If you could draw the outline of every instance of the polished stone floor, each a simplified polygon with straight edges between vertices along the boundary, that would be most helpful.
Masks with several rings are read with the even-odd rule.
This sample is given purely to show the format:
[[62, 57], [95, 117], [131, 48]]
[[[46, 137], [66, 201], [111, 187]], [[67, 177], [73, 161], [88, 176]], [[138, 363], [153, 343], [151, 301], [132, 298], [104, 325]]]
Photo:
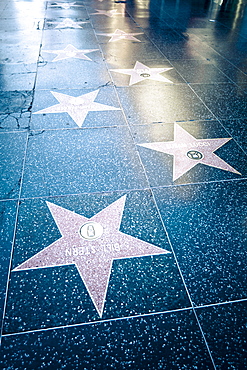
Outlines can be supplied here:
[[1, 343], [0, 368], [6, 370], [62, 369], [73, 370], [207, 370], [245, 370], [247, 365], [246, 185], [247, 181], [247, 0], [84, 0], [78, 1], [0, 0], [0, 70], [1, 224], [0, 243], [1, 267], [0, 303]]

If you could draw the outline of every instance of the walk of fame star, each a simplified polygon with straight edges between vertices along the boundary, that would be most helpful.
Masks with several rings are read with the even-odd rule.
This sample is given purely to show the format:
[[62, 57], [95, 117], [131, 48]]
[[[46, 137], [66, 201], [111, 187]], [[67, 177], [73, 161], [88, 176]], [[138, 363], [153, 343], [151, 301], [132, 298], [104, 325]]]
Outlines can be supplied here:
[[171, 252], [126, 234], [119, 231], [125, 204], [126, 196], [123, 196], [89, 219], [83, 216], [49, 202], [47, 204], [60, 232], [62, 237], [14, 269], [14, 271], [68, 265], [75, 264], [80, 275], [99, 315], [102, 316], [113, 260], [127, 258], [166, 254]]
[[78, 24], [83, 24], [88, 23], [90, 22], [78, 21], [76, 22], [71, 19], [67, 18], [61, 22], [57, 22], [49, 21], [48, 23], [52, 24], [56, 24], [56, 28], [62, 29], [63, 28], [84, 28]]
[[115, 33], [96, 33], [97, 35], [111, 37], [111, 39], [107, 42], [112, 42], [125, 39], [134, 41], [141, 42], [140, 40], [133, 36], [139, 35], [144, 33], [126, 33], [126, 32], [119, 29], [117, 29], [113, 32]]
[[160, 74], [167, 71], [173, 69], [171, 68], [150, 68], [138, 61], [137, 60], [133, 69], [110, 69], [110, 71], [130, 75], [131, 77], [130, 76], [129, 86], [130, 86], [144, 80], [148, 79], [172, 84], [173, 82], [162, 76]]
[[72, 7], [83, 7], [83, 5], [77, 5], [76, 2], [71, 3], [55, 2], [56, 3], [52, 3], [52, 4], [48, 6], [51, 7], [60, 7], [67, 10], [71, 8]]
[[215, 154], [213, 153], [232, 138], [201, 139], [197, 139], [177, 124], [174, 124], [174, 141], [164, 142], [158, 142], [139, 144], [137, 145], [153, 150], [168, 154], [173, 155], [173, 181], [177, 180], [180, 177], [194, 167], [199, 163], [234, 173], [241, 175], [240, 173]]
[[106, 105], [100, 103], [94, 102], [100, 90], [96, 90], [82, 95], [78, 96], [80, 97], [75, 97], [65, 94], [51, 91], [52, 94], [60, 103], [33, 113], [35, 114], [56, 113], [68, 113], [69, 115], [79, 127], [81, 127], [88, 113], [89, 112], [98, 111], [117, 110], [121, 110], [118, 108]]
[[117, 12], [119, 11], [115, 9], [107, 11], [94, 9], [97, 11], [94, 13], [90, 13], [90, 15], [104, 15], [110, 17], [114, 17], [116, 15], [122, 15], [123, 17], [123, 11], [119, 12]]
[[75, 58], [92, 61], [90, 58], [85, 55], [85, 54], [99, 50], [97, 49], [84, 49], [80, 50], [74, 47], [73, 45], [69, 44], [62, 50], [43, 50], [43, 52], [57, 54], [57, 58], [56, 56], [52, 61], [53, 62], [70, 58]]

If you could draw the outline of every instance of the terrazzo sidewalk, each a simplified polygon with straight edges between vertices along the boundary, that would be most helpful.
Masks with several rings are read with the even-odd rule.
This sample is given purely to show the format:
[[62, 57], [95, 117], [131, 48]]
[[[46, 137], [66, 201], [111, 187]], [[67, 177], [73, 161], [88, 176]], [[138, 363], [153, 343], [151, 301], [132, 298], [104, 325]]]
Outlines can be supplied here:
[[247, 150], [246, 133], [247, 105], [247, 1], [173, 0], [86, 0], [82, 1], [2, 0], [0, 4], [0, 125], [1, 169], [0, 208], [1, 222], [0, 309], [1, 337], [0, 370], [60, 369], [75, 370], [243, 370], [247, 368], [247, 334], [246, 218]]

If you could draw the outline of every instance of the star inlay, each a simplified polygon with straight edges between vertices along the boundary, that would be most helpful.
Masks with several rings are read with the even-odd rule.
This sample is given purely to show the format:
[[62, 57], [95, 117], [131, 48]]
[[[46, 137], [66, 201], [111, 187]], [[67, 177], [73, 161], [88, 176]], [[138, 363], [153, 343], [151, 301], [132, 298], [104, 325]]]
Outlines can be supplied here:
[[139, 145], [149, 149], [172, 155], [173, 155], [173, 181], [177, 180], [181, 176], [200, 163], [206, 165], [241, 175], [240, 173], [215, 154], [213, 153], [232, 138], [199, 139], [197, 139], [177, 124], [174, 124], [174, 141], [139, 144]]
[[121, 12], [117, 12], [119, 11], [115, 9], [107, 11], [94, 9], [97, 11], [94, 13], [90, 13], [90, 15], [104, 15], [110, 17], [114, 17], [116, 15], [122, 15], [123, 17], [123, 11]]
[[84, 28], [79, 25], [80, 24], [85, 24], [90, 22], [77, 21], [79, 22], [72, 21], [74, 20], [67, 18], [60, 22], [55, 22], [49, 21], [48, 23], [52, 24], [56, 24], [56, 28], [62, 29], [63, 28]]
[[81, 127], [88, 113], [89, 112], [98, 111], [117, 110], [121, 109], [110, 106], [94, 102], [100, 90], [96, 90], [91, 92], [84, 94], [78, 97], [75, 97], [65, 94], [51, 91], [52, 94], [60, 103], [36, 112], [34, 114], [57, 113], [68, 113], [70, 116], [79, 127]]
[[130, 76], [129, 86], [130, 86], [144, 80], [148, 79], [172, 84], [173, 82], [166, 78], [162, 76], [161, 77], [161, 73], [165, 72], [172, 69], [173, 68], [150, 68], [142, 63], [138, 61], [137, 61], [133, 69], [110, 69], [110, 71], [130, 75], [131, 77]]
[[115, 33], [97, 33], [97, 35], [103, 36], [107, 36], [112, 38], [107, 42], [112, 42], [125, 39], [134, 41], [141, 42], [140, 40], [133, 36], [139, 35], [144, 33], [126, 33], [126, 32], [119, 29], [117, 29], [113, 32]]
[[111, 272], [112, 264], [114, 260], [127, 258], [166, 254], [171, 252], [146, 242], [124, 233], [119, 230], [125, 204], [126, 196], [123, 196], [98, 213], [90, 219], [52, 203], [46, 202], [60, 232], [62, 237], [48, 246], [14, 269], [13, 271], [68, 265], [75, 265], [81, 277], [99, 315], [102, 316]]
[[56, 56], [52, 61], [53, 62], [70, 58], [76, 58], [80, 59], [87, 60], [91, 61], [91, 59], [85, 55], [85, 54], [99, 50], [97, 49], [86, 49], [80, 50], [74, 47], [73, 45], [69, 44], [62, 50], [43, 50], [43, 52], [51, 53], [53, 54], [57, 54], [57, 58]]
[[81, 5], [77, 5], [76, 2], [70, 3], [56, 2], [48, 6], [51, 7], [60, 7], [67, 10], [71, 8], [72, 7], [84, 7]]

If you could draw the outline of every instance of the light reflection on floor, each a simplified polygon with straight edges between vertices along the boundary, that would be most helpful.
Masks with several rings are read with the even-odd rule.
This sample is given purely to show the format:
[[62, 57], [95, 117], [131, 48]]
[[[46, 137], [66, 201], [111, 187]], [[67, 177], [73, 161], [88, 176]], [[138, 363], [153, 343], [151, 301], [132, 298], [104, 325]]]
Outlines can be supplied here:
[[1, 234], [1, 271], [2, 281], [0, 293], [1, 321], [1, 369], [17, 369], [132, 369], [223, 369], [241, 370], [247, 368], [246, 343], [246, 203], [247, 33], [247, 8], [245, 0], [183, 0], [127, 0], [41, 1], [3, 0], [0, 5], [0, 62]]

